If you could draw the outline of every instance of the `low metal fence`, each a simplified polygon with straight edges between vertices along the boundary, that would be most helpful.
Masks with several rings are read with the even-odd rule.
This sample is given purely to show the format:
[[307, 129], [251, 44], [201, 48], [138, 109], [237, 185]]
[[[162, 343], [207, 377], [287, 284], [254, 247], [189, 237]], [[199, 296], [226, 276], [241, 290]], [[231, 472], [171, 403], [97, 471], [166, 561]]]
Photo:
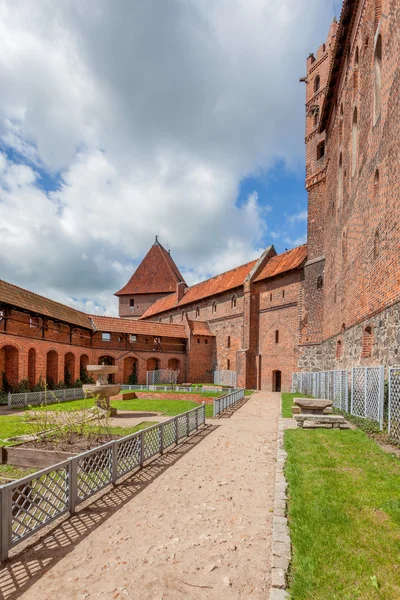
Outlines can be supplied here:
[[389, 368], [388, 387], [388, 433], [391, 438], [398, 443], [400, 443], [400, 367]]
[[65, 401], [83, 398], [84, 394], [82, 388], [69, 388], [71, 389], [49, 390], [33, 392], [8, 394], [8, 401], [7, 403], [9, 408], [13, 408], [24, 407], [30, 405], [34, 406], [44, 404], [50, 404], [59, 401]]
[[348, 378], [349, 374], [347, 370], [333, 370], [331, 371], [309, 372], [294, 372], [292, 378], [292, 393], [297, 392], [319, 398], [332, 400], [334, 407], [348, 412], [348, 397], [349, 385]]
[[105, 444], [13, 482], [0, 486], [0, 559], [5, 560], [8, 556], [9, 550], [58, 518], [66, 513], [74, 514], [77, 505], [135, 469], [140, 470], [146, 462], [158, 455], [162, 455], [165, 451], [195, 430], [205, 424], [205, 404], [202, 405], [154, 426]]
[[215, 417], [225, 411], [229, 408], [237, 403], [245, 397], [244, 389], [240, 388], [234, 390], [227, 394], [214, 399], [213, 406], [213, 416]]
[[[212, 392], [212, 385], [208, 386], [207, 385], [200, 387], [193, 386], [171, 385], [132, 385], [124, 384], [120, 386], [122, 390], [139, 391], [153, 391], [157, 392], [170, 391], [199, 394], [197, 393], [208, 393]], [[232, 388], [221, 386], [223, 391], [228, 391]]]
[[383, 429], [384, 395], [384, 366], [377, 366], [375, 367], [356, 367], [352, 369], [351, 380], [351, 401], [350, 414], [355, 416], [372, 420], [378, 422], [381, 430]]

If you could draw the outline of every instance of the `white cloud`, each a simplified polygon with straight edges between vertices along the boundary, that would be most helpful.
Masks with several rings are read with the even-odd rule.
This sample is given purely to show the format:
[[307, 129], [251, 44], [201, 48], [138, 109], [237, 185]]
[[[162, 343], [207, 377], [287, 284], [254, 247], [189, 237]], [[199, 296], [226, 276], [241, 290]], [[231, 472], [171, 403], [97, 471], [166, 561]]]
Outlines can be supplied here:
[[[324, 39], [331, 7], [318, 0], [244, 0], [179, 0], [142, 2], [138, 0], [80, 0], [52, 3], [42, 0], [4, 0], [0, 5], [0, 134], [3, 145], [13, 151], [13, 160], [0, 153], [0, 231], [2, 242], [1, 277], [91, 311], [116, 312], [112, 293], [124, 284], [158, 232], [190, 283], [253, 259], [261, 252], [270, 205], [261, 205], [255, 192], [240, 206], [236, 205], [240, 181], [247, 176], [267, 171], [278, 159], [293, 167], [302, 160], [304, 89], [297, 81], [304, 71], [306, 54]], [[41, 189], [39, 171], [61, 176], [58, 190], [46, 193]]]
[[289, 225], [294, 225], [297, 223], [305, 222], [307, 221], [307, 217], [308, 215], [307, 210], [303, 210], [299, 212], [288, 216], [287, 221]]

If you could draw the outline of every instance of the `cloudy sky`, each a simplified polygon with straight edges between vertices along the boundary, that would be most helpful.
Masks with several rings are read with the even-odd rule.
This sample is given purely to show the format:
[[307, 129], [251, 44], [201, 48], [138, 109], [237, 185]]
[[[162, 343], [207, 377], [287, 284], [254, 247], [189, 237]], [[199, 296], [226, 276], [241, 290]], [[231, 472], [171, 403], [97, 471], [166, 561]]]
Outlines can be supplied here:
[[113, 293], [124, 285], [158, 233], [160, 241], [168, 247], [189, 284], [253, 259], [271, 242], [279, 252], [304, 242], [306, 229], [306, 196], [304, 190], [304, 86], [298, 79], [305, 74], [305, 58], [323, 42], [333, 16], [332, 0], [121, 0], [0, 0], [0, 278], [88, 311], [116, 315], [117, 305]]

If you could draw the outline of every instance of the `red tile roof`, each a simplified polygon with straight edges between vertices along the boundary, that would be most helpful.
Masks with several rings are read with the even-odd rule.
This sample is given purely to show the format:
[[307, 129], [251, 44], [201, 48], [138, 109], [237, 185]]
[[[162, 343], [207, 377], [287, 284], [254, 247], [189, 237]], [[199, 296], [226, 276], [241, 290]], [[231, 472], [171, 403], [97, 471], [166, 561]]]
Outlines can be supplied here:
[[189, 320], [189, 324], [191, 331], [193, 335], [206, 336], [214, 336], [215, 338], [215, 334], [212, 331], [208, 323], [209, 322], [195, 321]]
[[178, 304], [176, 301], [177, 294], [172, 294], [157, 301], [142, 315], [141, 320], [159, 313], [167, 311], [177, 306], [179, 307], [196, 302], [204, 298], [216, 295], [243, 285], [244, 281], [246, 277], [257, 262], [257, 259], [236, 268], [199, 283], [187, 289], [185, 294]]
[[166, 293], [175, 291], [177, 283], [184, 280], [178, 268], [171, 257], [168, 251], [156, 240], [128, 282], [122, 289], [115, 293], [116, 296], [136, 294], [159, 293]]
[[116, 317], [110, 317], [93, 315], [89, 315], [93, 323], [95, 330], [103, 332], [110, 332], [136, 334], [140, 334], [152, 336], [160, 336], [178, 338], [187, 338], [187, 334], [183, 325], [173, 324], [168, 324], [151, 321], [144, 321], [129, 319], [123, 319]]
[[39, 314], [57, 321], [65, 322], [77, 326], [88, 329], [92, 329], [89, 317], [85, 313], [52, 300], [0, 279], [0, 302], [35, 313]]
[[257, 282], [267, 278], [273, 277], [293, 269], [299, 268], [306, 259], [307, 253], [307, 245], [302, 245], [279, 255], [272, 257], [257, 276], [254, 281]]

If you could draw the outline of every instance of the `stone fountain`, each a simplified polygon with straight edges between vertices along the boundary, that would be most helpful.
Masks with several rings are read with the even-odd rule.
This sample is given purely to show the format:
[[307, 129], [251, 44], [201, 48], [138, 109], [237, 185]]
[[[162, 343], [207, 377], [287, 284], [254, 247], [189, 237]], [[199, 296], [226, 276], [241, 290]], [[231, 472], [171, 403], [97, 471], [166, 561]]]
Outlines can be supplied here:
[[117, 372], [118, 368], [117, 366], [103, 365], [87, 365], [87, 371], [97, 377], [97, 382], [94, 384], [87, 384], [83, 385], [83, 390], [86, 396], [96, 396], [97, 400], [96, 404], [101, 408], [106, 410], [110, 416], [116, 416], [118, 410], [110, 407], [110, 397], [117, 395], [120, 391], [121, 387], [119, 384], [110, 384], [108, 381], [108, 376]]

